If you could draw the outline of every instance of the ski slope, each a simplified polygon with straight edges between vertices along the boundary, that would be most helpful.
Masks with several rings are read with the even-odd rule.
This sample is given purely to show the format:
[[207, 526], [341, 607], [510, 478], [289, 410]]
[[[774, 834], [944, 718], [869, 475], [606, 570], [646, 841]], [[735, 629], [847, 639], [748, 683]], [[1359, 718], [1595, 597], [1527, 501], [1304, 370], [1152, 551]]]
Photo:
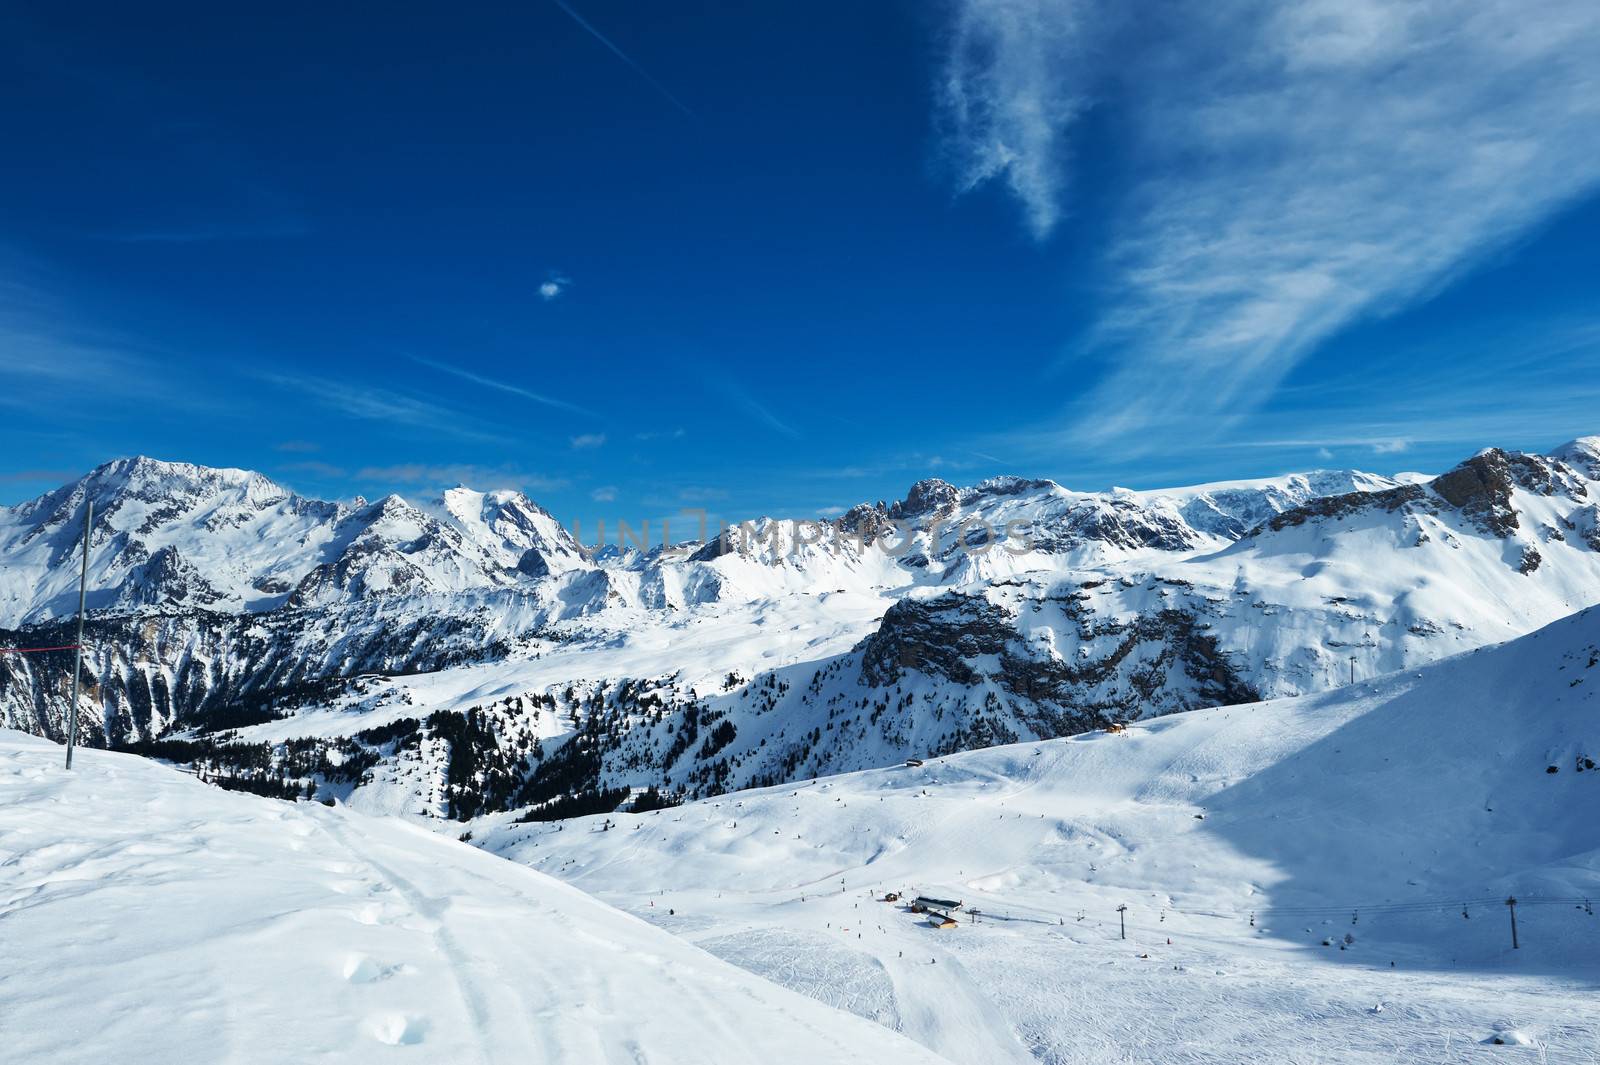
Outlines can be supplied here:
[[[897, 1029], [957, 1062], [1485, 1061], [1486, 1046], [1521, 1061], [1600, 1061], [1600, 1015], [1592, 1006], [1600, 964], [1600, 773], [1581, 760], [1600, 761], [1600, 609], [1587, 610], [1517, 640], [1319, 695], [1172, 715], [1128, 729], [959, 754], [901, 767], [731, 794], [665, 811], [544, 825], [487, 817], [472, 826], [478, 844], [570, 882], [773, 980]], [[984, 915], [944, 931], [880, 897], [890, 890], [958, 899]], [[1518, 896], [1519, 949], [1511, 949], [1507, 897]], [[1127, 940], [1120, 938], [1118, 906], [1126, 906]]]
[[227, 793], [143, 759], [83, 749], [71, 774], [62, 770], [59, 746], [8, 731], [0, 734], [0, 1057], [7, 1064], [336, 1062], [551, 1063], [936, 1062], [930, 1052], [882, 1028], [769, 984], [548, 877], [399, 821]]

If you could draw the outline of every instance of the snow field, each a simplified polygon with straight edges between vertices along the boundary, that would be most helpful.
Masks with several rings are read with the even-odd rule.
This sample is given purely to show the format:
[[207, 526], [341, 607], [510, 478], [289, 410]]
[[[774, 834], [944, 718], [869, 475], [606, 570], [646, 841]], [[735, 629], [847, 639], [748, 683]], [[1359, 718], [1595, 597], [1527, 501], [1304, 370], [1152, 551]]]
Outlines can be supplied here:
[[[1592, 609], [1513, 642], [1320, 695], [1176, 715], [1110, 733], [970, 752], [929, 762], [729, 795], [656, 813], [540, 825], [489, 817], [472, 826], [480, 845], [563, 878], [774, 980], [887, 1024], [956, 1061], [1152, 1062], [1480, 1060], [1495, 1031], [1519, 1031], [1530, 1043], [1493, 1051], [1559, 1061], [1600, 1061], [1600, 1016], [1592, 1008], [1592, 985], [1600, 973], [1600, 919], [1580, 902], [1600, 899], [1600, 771], [1574, 771], [1600, 744], [1600, 611]], [[958, 898], [984, 915], [945, 932], [879, 898], [889, 890]], [[1511, 950], [1505, 896], [1517, 895], [1521, 949]], [[1117, 906], [1128, 905], [1128, 939], [1120, 939]]]
[[555, 881], [400, 821], [223, 792], [145, 760], [84, 749], [70, 775], [60, 768], [60, 747], [15, 733], [0, 733], [0, 933], [7, 964], [0, 983], [0, 1061], [15, 1063], [344, 1061], [638, 1063], [878, 1061], [932, 1063], [936, 1056], [884, 1029], [771, 985]]

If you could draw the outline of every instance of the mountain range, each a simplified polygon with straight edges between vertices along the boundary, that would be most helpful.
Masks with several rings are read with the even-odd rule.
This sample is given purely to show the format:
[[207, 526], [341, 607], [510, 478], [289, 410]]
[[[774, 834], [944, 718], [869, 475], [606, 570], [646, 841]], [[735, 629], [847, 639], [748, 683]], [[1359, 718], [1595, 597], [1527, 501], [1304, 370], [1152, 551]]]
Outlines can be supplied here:
[[[299, 496], [257, 473], [135, 458], [111, 462], [56, 490], [0, 513], [0, 642], [13, 647], [70, 644], [86, 503], [93, 499], [82, 721], [89, 742], [157, 752], [234, 786], [296, 788], [377, 808], [464, 818], [511, 806], [549, 810], [708, 794], [1017, 740], [1048, 738], [1185, 709], [1315, 692], [1523, 634], [1600, 600], [1600, 437], [1582, 438], [1542, 455], [1488, 448], [1438, 476], [1329, 471], [1160, 491], [1075, 492], [1049, 481], [999, 477], [970, 487], [920, 480], [901, 500], [862, 503], [829, 522], [760, 518], [693, 543], [584, 543], [521, 493], [452, 488], [436, 500], [321, 501]], [[72, 655], [0, 656], [0, 724], [47, 736], [63, 734]]]

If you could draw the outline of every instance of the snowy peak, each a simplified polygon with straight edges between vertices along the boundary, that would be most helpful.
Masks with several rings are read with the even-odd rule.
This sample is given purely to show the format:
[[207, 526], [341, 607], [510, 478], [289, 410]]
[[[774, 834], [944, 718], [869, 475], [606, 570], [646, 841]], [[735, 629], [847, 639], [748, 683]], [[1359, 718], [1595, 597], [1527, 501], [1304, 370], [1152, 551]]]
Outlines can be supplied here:
[[1516, 500], [1517, 494], [1582, 504], [1590, 500], [1590, 481], [1586, 474], [1557, 458], [1488, 448], [1431, 481], [1400, 484], [1390, 487], [1321, 497], [1276, 515], [1256, 531], [1273, 532], [1322, 519], [1337, 519], [1368, 511], [1438, 513], [1440, 502], [1457, 511], [1473, 530], [1504, 540], [1516, 533], [1522, 525]]
[[0, 626], [64, 616], [76, 607], [76, 559], [81, 548], [84, 507], [92, 498], [96, 510], [89, 542], [91, 609], [191, 609], [236, 612], [348, 602], [375, 596], [457, 592], [515, 587], [539, 577], [587, 567], [577, 546], [548, 513], [519, 493], [452, 490], [435, 513], [416, 507], [396, 494], [350, 506], [300, 497], [258, 473], [160, 461], [143, 456], [106, 463], [73, 483], [12, 508], [0, 508], [0, 552], [8, 578], [0, 582]]
[[905, 500], [896, 503], [890, 510], [890, 517], [917, 517], [949, 510], [959, 502], [961, 494], [959, 489], [945, 481], [935, 478], [928, 478], [912, 484]]
[[460, 485], [445, 492], [440, 502], [441, 509], [496, 565], [535, 578], [591, 567], [581, 548], [553, 516], [518, 491], [478, 492]]
[[82, 548], [85, 505], [94, 502], [94, 521], [89, 540], [90, 584], [96, 591], [91, 606], [190, 606], [203, 609], [240, 609], [259, 594], [252, 584], [268, 579], [276, 561], [275, 536], [302, 535], [321, 525], [337, 522], [344, 512], [340, 505], [301, 499], [258, 473], [158, 461], [143, 456], [104, 464], [77, 481], [14, 508], [0, 509], [0, 554], [12, 579], [0, 586], [0, 625], [60, 615], [75, 607], [77, 574], [74, 562]]
[[1589, 479], [1600, 481], [1600, 436], [1588, 436], [1575, 439], [1555, 449], [1550, 453], [1550, 457], [1577, 470]]

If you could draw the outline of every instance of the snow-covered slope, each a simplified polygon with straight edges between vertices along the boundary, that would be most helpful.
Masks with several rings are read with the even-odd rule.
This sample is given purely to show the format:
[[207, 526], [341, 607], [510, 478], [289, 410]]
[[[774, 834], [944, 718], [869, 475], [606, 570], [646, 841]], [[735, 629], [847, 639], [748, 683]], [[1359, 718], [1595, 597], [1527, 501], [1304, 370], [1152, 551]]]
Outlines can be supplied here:
[[[542, 825], [496, 816], [471, 824], [478, 845], [559, 876], [757, 972], [909, 1034], [955, 1060], [1076, 1062], [1289, 1060], [1363, 1062], [1483, 1060], [1485, 1040], [1530, 1038], [1542, 1060], [1593, 1062], [1600, 1036], [1591, 990], [1600, 973], [1600, 704], [1600, 607], [1509, 642], [1313, 696], [1177, 714], [1112, 732], [963, 753], [910, 765], [730, 794], [668, 810]], [[957, 929], [943, 932], [880, 897], [888, 890], [961, 900]], [[1511, 949], [1507, 897], [1518, 897], [1519, 949]]]
[[68, 774], [55, 744], [0, 732], [0, 943], [0, 1059], [10, 1064], [259, 1062], [628, 1063], [935, 1062], [932, 1053], [883, 1029], [762, 981], [554, 880], [403, 823], [370, 819], [342, 810], [228, 794], [136, 757], [85, 750]]

